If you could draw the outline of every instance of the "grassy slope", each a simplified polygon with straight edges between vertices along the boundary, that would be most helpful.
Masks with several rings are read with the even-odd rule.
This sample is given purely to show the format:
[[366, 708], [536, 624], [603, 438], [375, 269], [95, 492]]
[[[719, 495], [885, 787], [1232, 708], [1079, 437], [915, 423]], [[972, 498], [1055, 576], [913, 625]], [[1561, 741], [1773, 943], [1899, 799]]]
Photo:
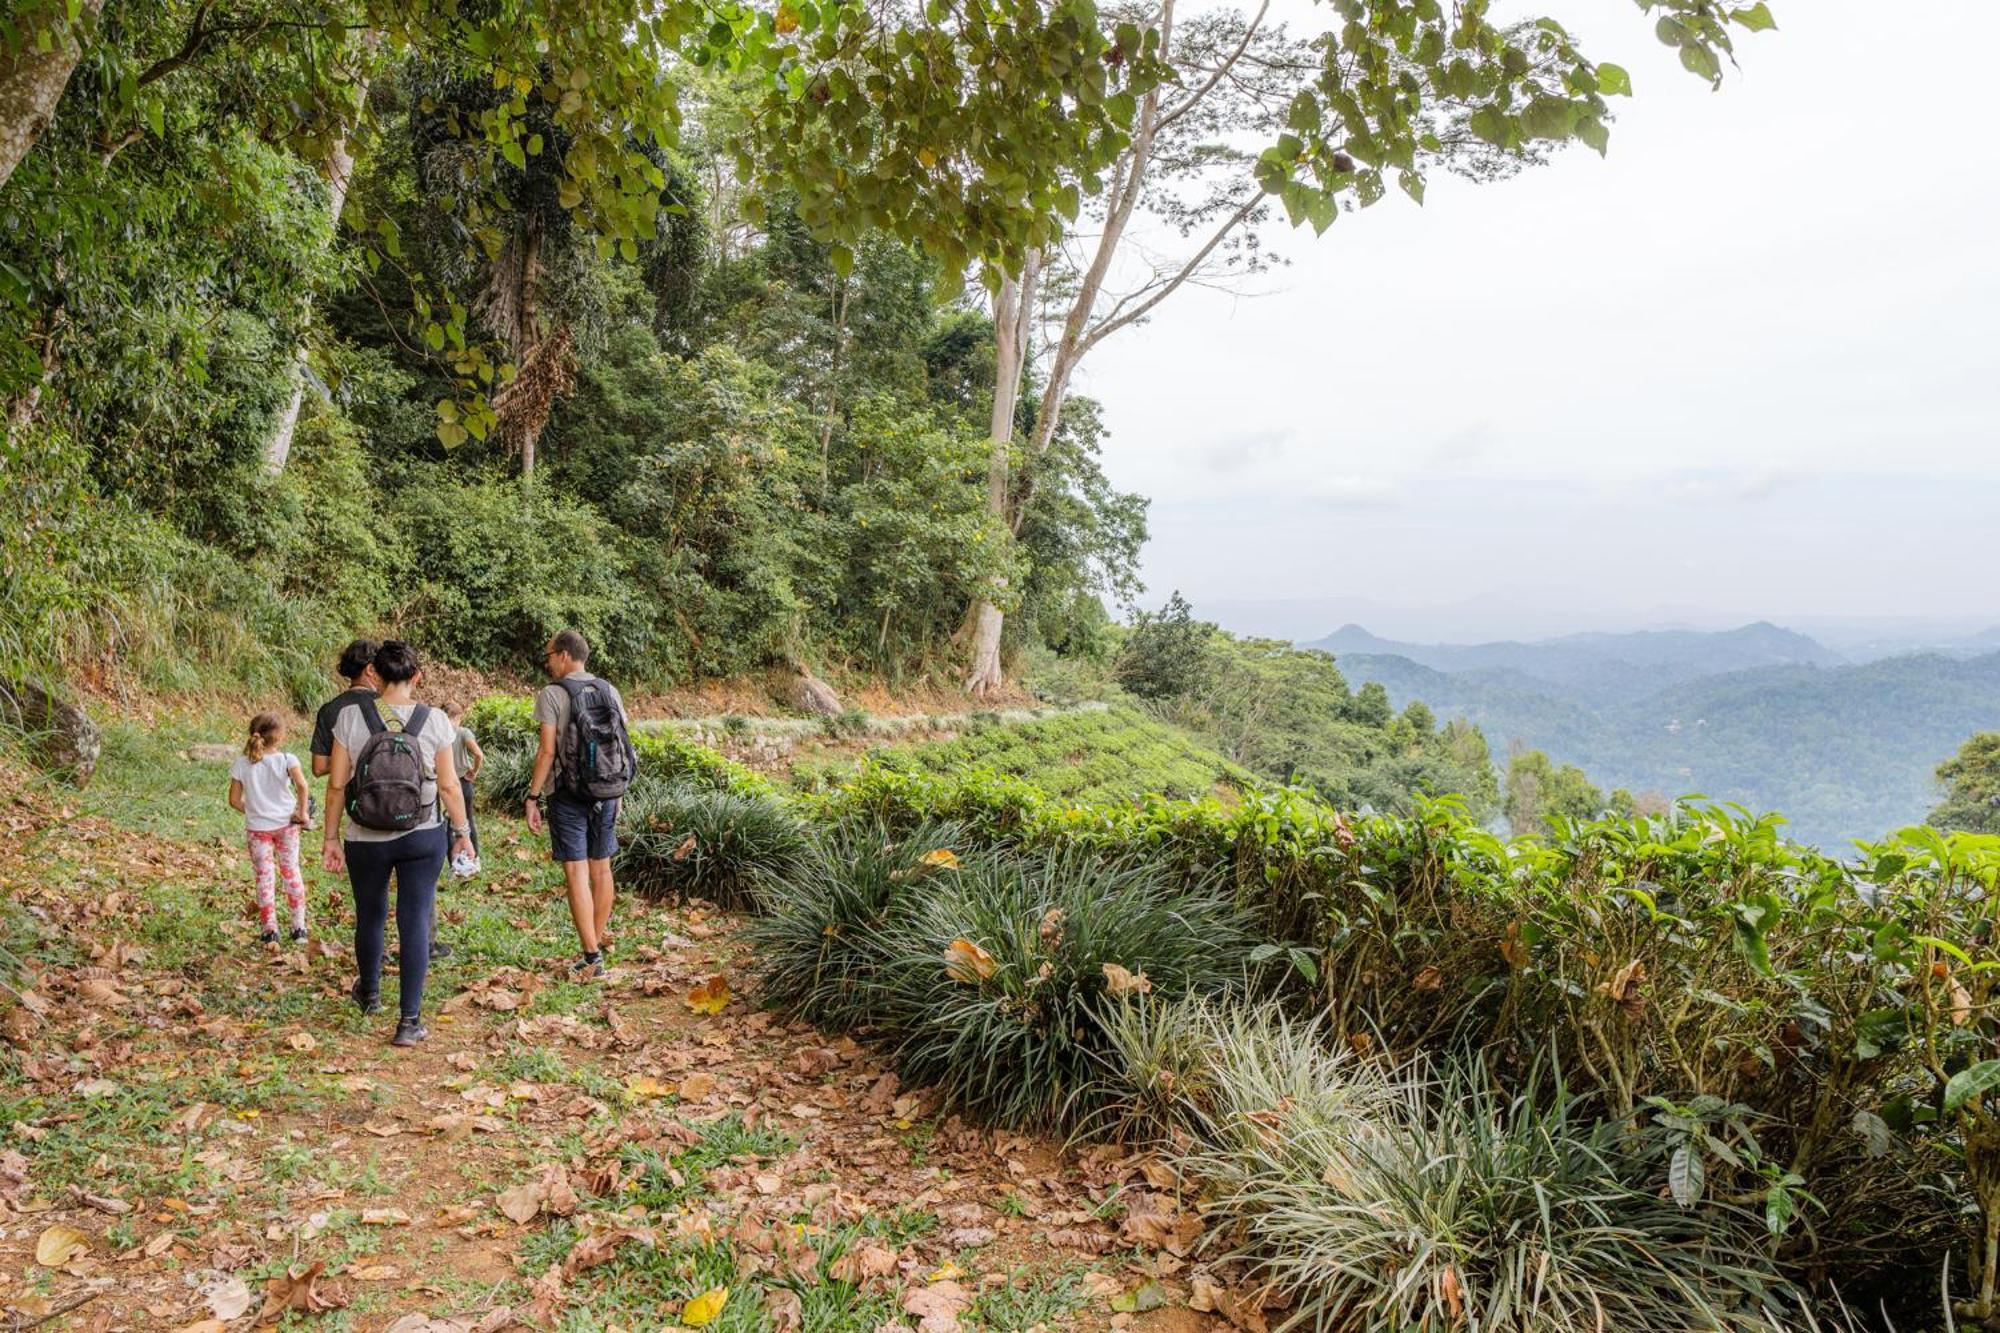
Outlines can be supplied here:
[[1222, 788], [1240, 790], [1254, 782], [1253, 775], [1174, 727], [1152, 718], [1133, 706], [1120, 704], [1104, 710], [1080, 711], [1017, 725], [977, 725], [953, 739], [881, 748], [870, 753], [873, 762], [940, 773], [983, 767], [1028, 780], [1060, 799], [1094, 803], [1120, 800], [1155, 793], [1179, 797], [1200, 797]]
[[[179, 1327], [206, 1315], [199, 1286], [219, 1266], [261, 1293], [293, 1264], [317, 1264], [350, 1305], [297, 1326], [377, 1330], [401, 1312], [471, 1313], [532, 1300], [535, 1281], [602, 1225], [649, 1227], [655, 1244], [625, 1243], [606, 1262], [571, 1274], [551, 1320], [556, 1328], [659, 1327], [694, 1293], [726, 1282], [735, 1290], [717, 1329], [769, 1329], [764, 1301], [794, 1287], [808, 1328], [848, 1333], [895, 1325], [903, 1296], [951, 1264], [974, 1301], [969, 1328], [1102, 1327], [1104, 1294], [1141, 1281], [1120, 1263], [1117, 1196], [1134, 1164], [1073, 1157], [1014, 1135], [1003, 1144], [930, 1119], [923, 1096], [902, 1096], [858, 1047], [778, 1024], [738, 1000], [714, 1017], [691, 1012], [687, 990], [717, 973], [743, 984], [732, 921], [711, 911], [623, 902], [615, 919], [617, 972], [601, 986], [559, 981], [549, 965], [574, 948], [552, 868], [514, 820], [488, 815], [486, 877], [446, 891], [443, 932], [458, 952], [431, 972], [432, 1043], [412, 1053], [391, 1050], [384, 1018], [361, 1019], [347, 1003], [345, 885], [308, 866], [315, 948], [257, 948], [237, 818], [224, 804], [225, 766], [180, 758], [195, 729], [114, 724], [98, 784], [83, 795], [47, 789], [0, 765], [0, 798], [13, 832], [0, 846], [9, 948], [30, 960], [45, 1018], [5, 1008], [0, 1110], [25, 1161], [25, 1184], [0, 1186], [6, 1204], [30, 1212], [0, 1238], [1, 1299], [31, 1319], [101, 1287], [91, 1304], [51, 1328], [106, 1314], [123, 1327]], [[564, 1164], [579, 1196], [575, 1217], [514, 1224], [497, 1211], [496, 1194]], [[748, 1236], [764, 1223], [806, 1223], [787, 1243], [805, 1277], [784, 1279]], [[77, 1228], [89, 1249], [61, 1270], [36, 1265], [35, 1240], [55, 1223]], [[856, 1283], [832, 1275], [844, 1253], [873, 1245], [893, 1256], [892, 1270]]]

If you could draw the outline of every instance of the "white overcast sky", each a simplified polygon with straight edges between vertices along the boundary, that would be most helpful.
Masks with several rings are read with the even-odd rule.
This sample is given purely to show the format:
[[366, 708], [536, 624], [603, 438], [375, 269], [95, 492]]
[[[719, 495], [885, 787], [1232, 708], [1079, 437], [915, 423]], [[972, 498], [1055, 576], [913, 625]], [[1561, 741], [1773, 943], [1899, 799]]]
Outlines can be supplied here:
[[1637, 95], [1618, 102], [1609, 157], [1571, 148], [1545, 167], [1488, 187], [1435, 177], [1422, 209], [1399, 195], [1339, 221], [1321, 238], [1274, 225], [1270, 241], [1293, 261], [1244, 295], [1184, 290], [1147, 326], [1109, 339], [1085, 364], [1081, 385], [1108, 409], [1107, 467], [1117, 484], [1153, 497], [1147, 603], [1182, 588], [1202, 612], [1231, 620], [1245, 600], [1318, 599], [1300, 624], [1239, 626], [1306, 635], [1321, 617], [1360, 618], [1383, 634], [1454, 638], [1659, 625], [1919, 616], [2000, 624], [2000, 157], [1992, 132], [1992, 53], [2000, 48], [2000, 3], [1947, 0], [1905, 7], [1861, 0], [1772, 0], [1780, 30], [1739, 39], [1740, 64], [1717, 93], [1681, 68], [1631, 0], [1543, 0], [1598, 58], [1627, 66]]

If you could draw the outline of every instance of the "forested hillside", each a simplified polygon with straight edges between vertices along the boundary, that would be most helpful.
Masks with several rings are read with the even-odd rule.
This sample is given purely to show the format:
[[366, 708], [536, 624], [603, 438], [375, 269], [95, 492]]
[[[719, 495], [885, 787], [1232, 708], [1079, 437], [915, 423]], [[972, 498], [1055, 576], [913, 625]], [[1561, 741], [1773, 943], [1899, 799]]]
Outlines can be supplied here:
[[1711, 675], [1627, 699], [1562, 687], [1515, 672], [1439, 672], [1399, 657], [1345, 656], [1339, 660], [1353, 678], [1382, 684], [1395, 702], [1419, 698], [1446, 715], [1462, 715], [1481, 727], [1498, 749], [1518, 741], [1583, 769], [1598, 785], [1673, 795], [1694, 792], [1786, 816], [1792, 836], [1832, 849], [1921, 821], [1939, 797], [1934, 770], [1968, 735], [2000, 722], [2000, 654], [1967, 659], [1930, 656], [1891, 658], [1852, 667], [1781, 666]]

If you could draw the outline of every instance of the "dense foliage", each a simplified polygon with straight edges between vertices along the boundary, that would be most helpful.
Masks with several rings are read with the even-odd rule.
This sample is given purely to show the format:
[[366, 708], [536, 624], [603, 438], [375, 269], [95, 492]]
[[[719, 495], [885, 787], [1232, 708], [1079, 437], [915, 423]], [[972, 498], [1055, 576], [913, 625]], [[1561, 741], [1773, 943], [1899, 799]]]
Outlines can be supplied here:
[[1331, 657], [1273, 640], [1241, 639], [1195, 619], [1177, 592], [1159, 613], [1140, 615], [1113, 665], [1118, 683], [1152, 703], [1162, 716], [1214, 747], [1230, 760], [1269, 780], [1307, 787], [1338, 807], [1408, 812], [1416, 795], [1455, 793], [1483, 820], [1499, 810], [1498, 783], [1487, 741], [1477, 728], [1457, 720], [1440, 728], [1433, 710], [1414, 700], [1397, 715], [1384, 688], [1372, 682], [1353, 692]]
[[[823, 1022], [876, 1032], [966, 1109], [1012, 1123], [1066, 1122], [1104, 1129], [1117, 1108], [1199, 1129], [1191, 1162], [1241, 1204], [1270, 1272], [1305, 1282], [1314, 1248], [1262, 1205], [1346, 1215], [1328, 1159], [1309, 1183], [1229, 1126], [1261, 1106], [1185, 1105], [1200, 1061], [1249, 1060], [1229, 1077], [1244, 1097], [1265, 1078], [1300, 1153], [1319, 1142], [1312, 1078], [1392, 1090], [1382, 1114], [1396, 1153], [1463, 1145], [1437, 1174], [1396, 1170], [1411, 1218], [1442, 1219], [1444, 1203], [1530, 1226], [1519, 1181], [1564, 1182], [1561, 1289], [1626, 1291], [1638, 1327], [1664, 1319], [1663, 1292], [1743, 1318], [1833, 1282], [1857, 1308], [1885, 1301], [1901, 1327], [1924, 1327], [1926, 1298], [1902, 1278], [1945, 1262], [1966, 1310], [1989, 1309], [2000, 1253], [1966, 1217], [2000, 1217], [2000, 1061], [1992, 1057], [1999, 841], [1913, 828], [1845, 863], [1783, 841], [1775, 823], [1702, 806], [1583, 822], [1550, 817], [1548, 837], [1502, 840], [1472, 824], [1456, 801], [1422, 802], [1412, 815], [1345, 816], [1300, 790], [1253, 793], [1235, 804], [1158, 798], [1091, 805], [1050, 797], [1027, 778], [977, 770], [944, 775], [872, 763], [830, 790], [784, 798], [820, 846], [754, 890], [772, 997]], [[1190, 1041], [1160, 1037], [1151, 1007], [1183, 994], [1253, 994], [1279, 1009]], [[699, 786], [770, 798], [769, 783], [687, 742], [655, 743], [652, 764]], [[1464, 1255], [1460, 1294], [1502, 1302], [1514, 1259], [1499, 1250]], [[1113, 1048], [1183, 1060], [1169, 1088], [1149, 1083], [1143, 1060], [1117, 1079], [1099, 1066]], [[1611, 1258], [1636, 1244], [1685, 1266], [1664, 1284]], [[1056, 958], [1053, 922], [1093, 920], [1083, 963]], [[1273, 1041], [1345, 1057], [1260, 1059]], [[1420, 1308], [1448, 1310], [1447, 1281], [1433, 1272]], [[1154, 905], [1200, 930], [1150, 932]], [[1205, 940], [1198, 975], [1168, 944]], [[1308, 1029], [1271, 1030], [1275, 1012], [1300, 1013]], [[1060, 1035], [1033, 1017], [1066, 1014]]]

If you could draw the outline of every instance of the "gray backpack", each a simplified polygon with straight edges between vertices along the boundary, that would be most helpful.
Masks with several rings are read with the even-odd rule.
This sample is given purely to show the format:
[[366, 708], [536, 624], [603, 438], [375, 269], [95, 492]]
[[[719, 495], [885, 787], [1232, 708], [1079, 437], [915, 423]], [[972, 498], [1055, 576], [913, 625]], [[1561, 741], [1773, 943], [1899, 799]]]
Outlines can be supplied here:
[[370, 734], [354, 758], [354, 765], [346, 792], [346, 813], [358, 826], [385, 832], [404, 832], [423, 824], [431, 817], [435, 804], [422, 799], [425, 776], [420, 736], [430, 711], [427, 705], [417, 704], [400, 730], [389, 730], [379, 710], [372, 702], [360, 706]]
[[570, 705], [568, 725], [558, 740], [557, 786], [590, 802], [620, 799], [628, 789], [636, 771], [637, 758], [622, 715], [599, 679], [589, 677], [556, 681], [565, 692]]

